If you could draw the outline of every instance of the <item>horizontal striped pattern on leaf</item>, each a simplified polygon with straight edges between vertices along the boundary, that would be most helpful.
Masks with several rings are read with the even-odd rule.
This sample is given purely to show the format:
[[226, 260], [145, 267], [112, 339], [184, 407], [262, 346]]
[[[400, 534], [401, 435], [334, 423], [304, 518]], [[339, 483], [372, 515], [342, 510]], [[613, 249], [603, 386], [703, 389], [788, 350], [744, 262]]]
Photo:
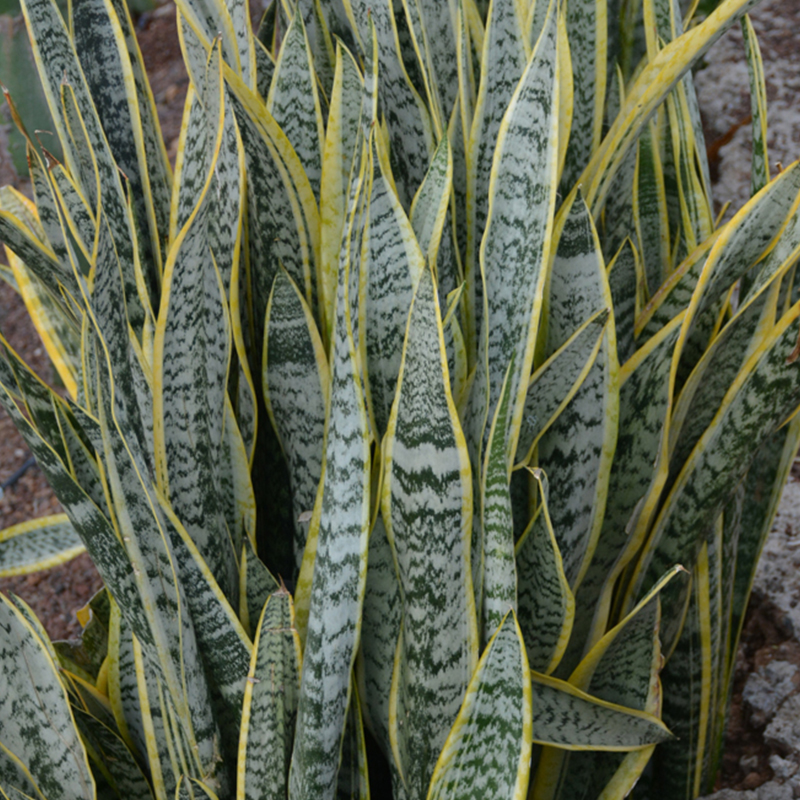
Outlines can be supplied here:
[[409, 316], [398, 387], [386, 438], [382, 511], [390, 542], [396, 553], [403, 604], [403, 637], [394, 666], [391, 703], [404, 709], [403, 715], [390, 715], [390, 734], [394, 751], [406, 754], [406, 762], [398, 764], [411, 798], [424, 796], [440, 750], [455, 719], [477, 659], [477, 627], [471, 580], [469, 543], [472, 509], [472, 483], [464, 439], [450, 394], [437, 298], [431, 273], [427, 268], [420, 279]]
[[257, 629], [244, 697], [238, 759], [237, 800], [263, 800], [285, 796], [300, 683], [301, 658], [299, 637], [294, 627], [294, 613], [291, 597], [283, 587], [269, 596], [257, 624]]
[[[0, 726], [0, 743], [5, 756], [4, 765], [9, 760], [25, 767], [29, 784], [18, 787], [25, 792], [31, 784], [51, 800], [94, 800], [95, 786], [89, 768], [86, 753], [78, 734], [58, 672], [44, 644], [16, 608], [4, 597], [0, 597], [0, 671], [5, 689], [0, 698], [3, 722]], [[5, 784], [10, 790], [14, 784]]]
[[525, 643], [530, 667], [535, 671], [549, 674], [557, 667], [568, 643], [574, 620], [574, 599], [563, 568], [563, 563], [547, 508], [548, 484], [543, 473], [537, 469], [533, 476], [539, 482], [540, 509], [528, 526], [516, 546], [516, 558], [519, 602], [518, 619]]
[[294, 554], [296, 568], [299, 573], [305, 547], [308, 524], [300, 518], [313, 509], [322, 470], [325, 423], [330, 376], [323, 344], [310, 310], [298, 289], [285, 270], [281, 269], [276, 277], [267, 307], [264, 336], [263, 385], [265, 403], [287, 459], [291, 481], [295, 535]]
[[330, 400], [326, 429], [326, 442], [317, 539], [310, 598], [296, 733], [289, 782], [289, 799], [300, 800], [312, 796], [321, 800], [330, 800], [334, 797], [342, 740], [351, 692], [350, 681], [358, 642], [366, 578], [370, 504], [370, 465], [368, 426], [358, 373], [349, 306], [349, 264], [345, 261], [339, 275], [334, 344], [332, 355]]
[[470, 682], [463, 704], [438, 760], [427, 796], [428, 800], [438, 800], [442, 798], [475, 799], [491, 796], [504, 800], [521, 800], [525, 797], [529, 778], [532, 728], [531, 720], [532, 704], [530, 676], [522, 635], [513, 612], [509, 612], [487, 647]]

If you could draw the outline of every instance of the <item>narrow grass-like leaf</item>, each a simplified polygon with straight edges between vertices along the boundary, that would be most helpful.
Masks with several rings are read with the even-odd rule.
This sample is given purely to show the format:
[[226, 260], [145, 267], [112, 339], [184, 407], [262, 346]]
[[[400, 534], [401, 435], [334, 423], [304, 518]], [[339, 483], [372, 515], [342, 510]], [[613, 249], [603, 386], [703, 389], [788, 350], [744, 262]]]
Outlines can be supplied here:
[[742, 17], [742, 27], [748, 70], [750, 89], [753, 140], [751, 178], [751, 194], [755, 195], [770, 179], [767, 146], [767, 97], [763, 63], [757, 37], [749, 15]]
[[[529, 776], [532, 736], [532, 700], [530, 676], [522, 634], [514, 614], [510, 611], [488, 645], [469, 684], [463, 704], [436, 765], [427, 796], [428, 800], [484, 798], [490, 795], [501, 800], [520, 800], [526, 796]], [[493, 742], [491, 747], [484, 746], [487, 741]]]
[[301, 657], [299, 637], [294, 627], [294, 612], [291, 597], [284, 588], [270, 595], [259, 619], [245, 691], [239, 747], [237, 789], [236, 800], [265, 800], [286, 796], [287, 783], [300, 683]]
[[403, 639], [395, 662], [391, 702], [405, 709], [401, 728], [397, 715], [392, 716], [390, 733], [394, 750], [406, 754], [407, 762], [398, 764], [411, 797], [425, 793], [439, 753], [457, 713], [477, 659], [477, 630], [469, 557], [472, 504], [472, 484], [466, 447], [446, 378], [446, 358], [434, 282], [427, 268], [420, 280], [409, 317], [398, 387], [386, 438], [382, 511], [389, 538], [396, 552], [404, 612]]
[[85, 751], [79, 737], [58, 672], [46, 648], [20, 612], [6, 597], [0, 599], [0, 646], [3, 656], [0, 661], [3, 682], [6, 688], [0, 697], [3, 721], [0, 725], [0, 740], [2, 747], [13, 759], [17, 759], [30, 770], [29, 778], [46, 797], [55, 800], [94, 800], [95, 790]]

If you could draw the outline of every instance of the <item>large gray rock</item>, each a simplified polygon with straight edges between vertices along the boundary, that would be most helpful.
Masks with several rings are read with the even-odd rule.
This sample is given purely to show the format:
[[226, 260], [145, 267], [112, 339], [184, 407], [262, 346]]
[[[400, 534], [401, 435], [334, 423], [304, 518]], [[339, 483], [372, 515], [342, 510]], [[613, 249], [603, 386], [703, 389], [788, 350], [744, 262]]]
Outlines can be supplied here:
[[771, 720], [783, 702], [794, 692], [796, 687], [794, 679], [799, 667], [792, 663], [784, 661], [772, 661], [749, 676], [743, 691], [743, 699], [751, 707], [751, 723], [756, 727], [761, 727]]
[[764, 735], [764, 739], [767, 744], [783, 755], [794, 753], [800, 753], [800, 695], [794, 695], [783, 703], [766, 729]]

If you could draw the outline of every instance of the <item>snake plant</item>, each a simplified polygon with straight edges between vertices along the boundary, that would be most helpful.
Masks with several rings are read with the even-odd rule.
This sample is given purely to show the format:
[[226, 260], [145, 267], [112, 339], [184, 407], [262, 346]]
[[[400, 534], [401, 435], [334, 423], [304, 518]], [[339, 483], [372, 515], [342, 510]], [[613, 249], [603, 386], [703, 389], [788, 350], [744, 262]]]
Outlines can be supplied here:
[[[0, 798], [51, 800], [313, 800], [624, 797], [694, 798], [713, 782], [723, 734], [736, 645], [757, 558], [800, 438], [797, 261], [800, 245], [800, 166], [768, 174], [762, 63], [746, 14], [754, 0], [725, 0], [703, 21], [671, 0], [534, 0], [275, 0], [254, 31], [246, 1], [177, 0], [178, 31], [190, 82], [176, 164], [170, 165], [128, 10], [123, 0], [73, 0], [65, 20], [52, 0], [22, 0], [34, 54], [63, 155], [59, 161], [26, 133], [34, 203], [8, 188], [0, 191], [0, 236], [9, 254], [7, 277], [19, 290], [66, 389], [54, 392], [0, 339], [0, 395], [65, 511], [0, 533], [0, 572], [28, 572], [88, 551], [106, 586], [81, 613], [83, 639], [55, 644], [21, 599], [0, 601]], [[725, 224], [715, 221], [692, 68], [727, 27], [744, 18], [756, 129], [752, 199]]]

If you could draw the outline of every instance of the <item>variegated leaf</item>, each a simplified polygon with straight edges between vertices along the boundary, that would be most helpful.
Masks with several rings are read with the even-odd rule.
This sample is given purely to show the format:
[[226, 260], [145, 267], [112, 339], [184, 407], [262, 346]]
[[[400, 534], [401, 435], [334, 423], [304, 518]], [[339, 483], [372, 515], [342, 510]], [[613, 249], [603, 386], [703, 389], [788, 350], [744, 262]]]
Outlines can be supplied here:
[[[573, 590], [582, 578], [594, 550], [603, 520], [611, 462], [616, 441], [619, 408], [618, 371], [615, 335], [612, 327], [606, 327], [600, 350], [586, 378], [568, 405], [541, 439], [538, 448], [538, 465], [544, 469], [551, 482], [550, 513], [568, 579]], [[587, 318], [610, 306], [612, 301], [597, 237], [588, 208], [579, 194], [566, 217], [552, 268], [549, 287], [547, 353], [554, 353]]]
[[15, 763], [17, 771], [24, 773], [27, 783], [15, 786], [13, 782], [5, 784], [9, 790], [17, 789], [24, 793], [32, 785], [44, 796], [53, 800], [94, 800], [95, 788], [84, 748], [79, 737], [64, 688], [59, 678], [58, 669], [42, 642], [18, 609], [6, 597], [0, 597], [0, 668], [5, 689], [0, 695], [2, 718], [0, 725], [0, 752], [4, 753], [2, 772], [5, 779], [8, 775], [7, 762]]
[[379, 46], [378, 57], [379, 92], [385, 111], [388, 130], [392, 173], [396, 182], [398, 199], [405, 209], [409, 208], [414, 195], [424, 179], [434, 148], [434, 135], [428, 110], [410, 80], [404, 64], [402, 54], [398, 49], [398, 36], [393, 6], [390, 0], [380, 0], [376, 3], [369, 3], [365, 0], [344, 0], [354, 31], [360, 40], [362, 51], [367, 53], [371, 48], [372, 38], [369, 30], [373, 25]]
[[262, 376], [265, 403], [288, 463], [291, 483], [295, 534], [294, 555], [296, 569], [299, 573], [305, 547], [308, 523], [302, 519], [313, 509], [321, 476], [326, 412], [330, 377], [322, 341], [309, 308], [298, 289], [285, 270], [281, 269], [276, 277], [267, 308], [264, 337], [264, 352]]
[[282, 588], [269, 596], [258, 623], [244, 697], [238, 759], [237, 800], [269, 800], [286, 797], [287, 783], [300, 684], [301, 657], [299, 637], [294, 627], [294, 612], [291, 596]]
[[403, 638], [395, 663], [392, 684], [392, 704], [405, 709], [402, 718], [390, 713], [390, 735], [394, 752], [406, 755], [398, 765], [411, 799], [425, 794], [440, 750], [455, 719], [477, 659], [478, 640], [469, 557], [469, 541], [472, 511], [472, 484], [466, 447], [449, 389], [438, 304], [431, 272], [426, 269], [420, 280], [409, 317], [397, 392], [386, 436], [382, 512], [390, 542], [396, 551], [403, 606]]
[[424, 268], [424, 257], [409, 221], [392, 186], [390, 177], [384, 174], [374, 136], [370, 164], [373, 173], [368, 178], [368, 201], [361, 254], [362, 292], [359, 331], [364, 362], [368, 379], [368, 395], [377, 437], [381, 438], [386, 430], [393, 402], [402, 353], [404, 332], [413, 294]]
[[365, 722], [377, 740], [387, 760], [393, 760], [389, 730], [390, 722], [390, 698], [394, 661], [399, 636], [402, 617], [402, 600], [393, 551], [388, 539], [382, 516], [378, 514], [370, 536], [367, 579], [362, 621], [361, 644], [364, 677], [363, 708]]
[[657, 118], [648, 123], [644, 128], [638, 142], [633, 208], [638, 248], [642, 261], [648, 296], [653, 296], [668, 276], [670, 269], [670, 249], [666, 194], [659, 142], [659, 131]]
[[[800, 315], [800, 304], [795, 304], [779, 321], [771, 333], [753, 354], [726, 394], [713, 424], [705, 432], [682, 469], [654, 524], [642, 559], [637, 565], [629, 593], [640, 593], [655, 581], [659, 568], [676, 563], [693, 566], [700, 545], [694, 532], [708, 530], [747, 469], [759, 445], [794, 413], [800, 401], [800, 370], [791, 357], [797, 340], [797, 320]], [[677, 600], [670, 591], [664, 598], [666, 623], [663, 633], [664, 649], [669, 652], [677, 636], [680, 621], [673, 605]]]
[[160, 280], [168, 230], [169, 201], [171, 176], [160, 127], [127, 7], [124, 3], [113, 0], [93, 0], [71, 6], [71, 27], [72, 39], [114, 160], [128, 180], [138, 229], [139, 255], [144, 265], [147, 279], [153, 283], [151, 291], [157, 290]]
[[289, 797], [293, 800], [309, 797], [330, 800], [334, 797], [341, 746], [349, 700], [351, 675], [357, 648], [366, 577], [370, 503], [370, 464], [367, 419], [357, 367], [350, 315], [348, 264], [345, 260], [339, 277], [329, 410], [327, 419], [323, 485], [318, 502], [320, 510], [315, 536], [316, 552], [313, 569], [298, 716], [289, 782]]
[[610, 315], [609, 309], [603, 309], [588, 320], [543, 364], [534, 372], [529, 381], [515, 460], [517, 464], [527, 464], [532, 457], [534, 446], [570, 401], [585, 379], [598, 354]]
[[767, 97], [763, 63], [757, 37], [749, 15], [744, 15], [741, 22], [747, 60], [750, 89], [753, 142], [751, 177], [751, 194], [756, 195], [770, 180], [767, 146]]
[[510, 610], [517, 612], [517, 573], [514, 552], [514, 534], [510, 488], [511, 479], [507, 440], [510, 418], [510, 378], [514, 365], [514, 359], [512, 355], [489, 435], [483, 468], [481, 494], [481, 524], [483, 535], [484, 558], [483, 599], [481, 614], [481, 627], [482, 643], [486, 644], [498, 629]]
[[634, 334], [636, 317], [641, 309], [645, 286], [639, 255], [630, 239], [626, 239], [609, 264], [607, 274], [614, 312], [614, 323], [617, 346], [617, 359], [620, 364], [625, 363], [633, 354], [636, 348]]
[[360, 131], [364, 82], [358, 67], [351, 53], [342, 43], [338, 41], [335, 72], [323, 154], [320, 189], [321, 259], [320, 290], [323, 322], [322, 331], [325, 341], [329, 343], [335, 314], [335, 303], [339, 256], [348, 203], [351, 171], [358, 146]]
[[540, 469], [532, 472], [539, 485], [539, 510], [526, 529], [516, 546], [519, 605], [518, 616], [530, 666], [534, 671], [549, 674], [558, 666], [568, 642], [574, 621], [574, 599], [564, 572], [562, 560], [548, 511], [548, 481]]
[[[60, 13], [52, 0], [31, 0], [22, 6], [34, 45], [34, 55], [43, 80], [43, 85], [56, 129], [67, 157], [67, 164], [72, 175], [80, 175], [85, 197], [95, 206], [99, 198], [91, 193], [100, 187], [104, 212], [108, 220], [109, 230], [121, 263], [128, 319], [135, 331], [141, 331], [150, 300], [141, 297], [134, 272], [133, 230], [121, 178], [96, 112], [89, 89]], [[91, 160], [91, 168], [78, 169], [80, 158]]]
[[607, 3], [603, 0], [582, 0], [568, 4], [565, 14], [572, 68], [574, 99], [571, 105], [572, 113], [572, 125], [568, 134], [569, 142], [566, 151], [566, 161], [560, 184], [569, 191], [582, 172], [601, 140], [607, 73]]
[[[483, 41], [480, 69], [480, 82], [471, 128], [463, 132], [467, 143], [467, 186], [466, 209], [467, 215], [465, 276], [467, 283], [467, 339], [471, 342], [480, 329], [483, 312], [483, 286], [480, 263], [480, 248], [489, 213], [489, 199], [491, 187], [491, 173], [501, 125], [512, 97], [525, 70], [526, 61], [530, 51], [524, 36], [524, 20], [519, 19], [520, 9], [513, 0], [496, 0], [490, 4]], [[538, 153], [544, 147], [549, 146], [548, 135], [538, 134], [541, 141], [534, 151]], [[541, 161], [546, 164], [552, 159], [542, 152]]]
[[7, 577], [15, 575], [22, 575], [60, 565], [85, 551], [85, 547], [66, 515], [61, 514], [21, 523], [0, 531], [0, 575]]
[[302, 13], [296, 12], [282, 42], [267, 102], [267, 109], [284, 132], [293, 146], [308, 177], [315, 196], [319, 199], [325, 133], [313, 66]]
[[465, 800], [484, 798], [490, 795], [501, 800], [520, 800], [525, 797], [529, 778], [533, 726], [531, 719], [536, 712], [532, 699], [530, 676], [522, 635], [513, 612], [509, 612], [495, 635], [487, 646], [470, 683], [461, 709], [439, 757], [427, 796], [428, 800], [442, 800], [446, 798]]
[[674, 349], [679, 333], [681, 318], [677, 318], [632, 357], [620, 371], [620, 416], [618, 441], [610, 476], [608, 496], [602, 530], [590, 566], [576, 594], [576, 604], [579, 611], [566, 660], [567, 669], [572, 670], [585, 653], [605, 633], [609, 620], [611, 598], [618, 576], [638, 551], [661, 494], [667, 472], [667, 444], [670, 414], [672, 408], [670, 368]]
[[[677, 566], [671, 570], [633, 612], [604, 636], [585, 657], [570, 677], [570, 684], [605, 702], [657, 715], [661, 710], [658, 683], [662, 662], [658, 633], [660, 615], [659, 592], [666, 584], [676, 579], [688, 582], [689, 575]], [[580, 752], [574, 753], [548, 748], [542, 753], [537, 773], [538, 796], [545, 800], [555, 797], [569, 798], [586, 790], [600, 794], [607, 783], [615, 779], [630, 787], [636, 779], [636, 767], [641, 770], [652, 753], [650, 748], [638, 754]]]

